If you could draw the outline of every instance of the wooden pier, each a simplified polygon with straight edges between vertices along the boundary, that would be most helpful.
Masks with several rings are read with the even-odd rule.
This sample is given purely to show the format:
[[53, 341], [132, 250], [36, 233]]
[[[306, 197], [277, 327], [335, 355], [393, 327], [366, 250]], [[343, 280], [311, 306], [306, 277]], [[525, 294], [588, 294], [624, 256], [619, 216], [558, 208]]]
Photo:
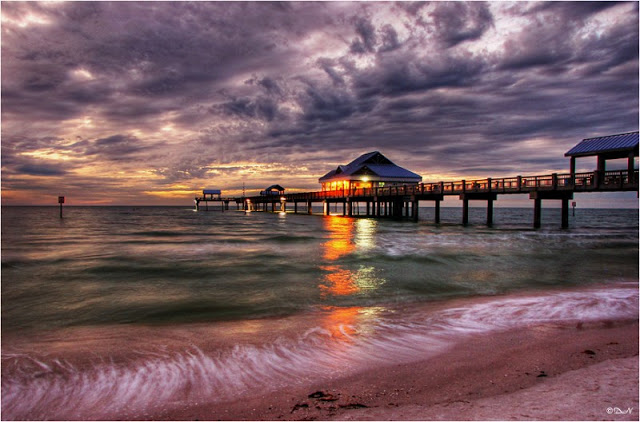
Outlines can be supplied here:
[[[194, 198], [195, 206], [196, 210], [199, 211], [203, 209], [201, 203], [204, 203], [204, 210], [209, 212], [209, 203], [220, 203], [219, 210], [222, 211], [229, 210], [229, 203], [237, 200], [234, 198], [225, 198], [221, 197], [221, 191], [216, 189], [204, 189], [201, 197]], [[215, 204], [212, 209], [215, 209]], [[239, 209], [239, 204], [237, 208]]]
[[[528, 193], [530, 199], [534, 201], [533, 228], [541, 227], [542, 200], [561, 200], [561, 227], [567, 229], [569, 222], [569, 202], [576, 192], [603, 192], [638, 191], [638, 172], [635, 168], [635, 161], [639, 154], [639, 131], [584, 139], [565, 154], [570, 160], [570, 173], [535, 176], [519, 176], [495, 179], [463, 180], [453, 182], [419, 183], [423, 177], [396, 165], [378, 151], [365, 154], [346, 165], [336, 168], [319, 179], [323, 191], [285, 194], [281, 185], [273, 185], [259, 195], [225, 200], [227, 209], [230, 201], [236, 201], [237, 207], [249, 211], [286, 211], [286, 203], [294, 203], [294, 213], [298, 212], [299, 204], [303, 204], [307, 214], [311, 214], [313, 203], [323, 203], [324, 215], [329, 215], [331, 205], [342, 205], [342, 214], [346, 216], [360, 215], [360, 204], [364, 204], [365, 216], [374, 217], [410, 218], [417, 222], [420, 201], [433, 201], [435, 209], [435, 222], [440, 223], [440, 204], [446, 196], [458, 196], [462, 203], [462, 225], [469, 225], [469, 201], [487, 201], [486, 225], [493, 226], [493, 203], [500, 195]], [[594, 172], [576, 173], [576, 158], [597, 157], [597, 168]], [[627, 170], [606, 171], [606, 160], [627, 159]], [[196, 198], [196, 206], [210, 194], [217, 193], [220, 201], [220, 190], [205, 190], [202, 198]]]
[[297, 193], [290, 193], [274, 196], [251, 196], [229, 199], [237, 204], [238, 208], [249, 211], [264, 211], [281, 212], [286, 210], [286, 205], [293, 203], [293, 213], [303, 212], [312, 215], [312, 205], [319, 203], [323, 204], [324, 214], [329, 215], [331, 205], [342, 205], [342, 215], [355, 216], [354, 210], [362, 205], [367, 217], [409, 218], [418, 221], [420, 201], [433, 201], [435, 209], [435, 223], [440, 223], [440, 202], [447, 196], [458, 196], [462, 203], [462, 224], [467, 225], [469, 221], [469, 201], [487, 201], [486, 225], [493, 226], [493, 201], [497, 200], [498, 195], [521, 194], [529, 193], [529, 198], [534, 201], [533, 228], [541, 227], [542, 200], [561, 200], [562, 215], [561, 228], [568, 228], [569, 203], [575, 192], [603, 192], [638, 191], [638, 170], [613, 171], [566, 174], [555, 174], [536, 176], [519, 176], [495, 179], [463, 180], [451, 182], [423, 183], [392, 187], [365, 188]]

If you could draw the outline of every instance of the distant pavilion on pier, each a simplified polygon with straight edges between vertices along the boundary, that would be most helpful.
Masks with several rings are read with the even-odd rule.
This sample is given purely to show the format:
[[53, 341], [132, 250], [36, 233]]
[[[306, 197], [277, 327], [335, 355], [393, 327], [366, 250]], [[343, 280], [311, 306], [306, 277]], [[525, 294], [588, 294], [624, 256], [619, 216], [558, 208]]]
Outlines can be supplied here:
[[369, 188], [387, 187], [419, 184], [422, 180], [421, 176], [395, 164], [390, 160], [378, 151], [368, 153], [364, 154], [346, 165], [341, 165], [322, 176], [319, 180], [322, 186], [322, 191], [330, 191]]

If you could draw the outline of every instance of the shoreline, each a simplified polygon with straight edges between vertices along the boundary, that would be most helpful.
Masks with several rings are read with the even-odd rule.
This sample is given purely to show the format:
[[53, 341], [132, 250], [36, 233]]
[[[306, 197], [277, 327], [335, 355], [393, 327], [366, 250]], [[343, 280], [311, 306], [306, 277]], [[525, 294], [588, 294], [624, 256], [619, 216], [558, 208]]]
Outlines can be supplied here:
[[[37, 336], [3, 337], [3, 415], [8, 419], [95, 420], [379, 420], [599, 419], [636, 420], [638, 407], [638, 316], [637, 283], [623, 282], [614, 284], [534, 294], [530, 291], [490, 297], [462, 298], [439, 303], [409, 304], [387, 309], [341, 308], [294, 317], [196, 325], [76, 327]], [[563, 397], [578, 385], [586, 392], [568, 403]], [[607, 408], [636, 409], [636, 414], [606, 415]], [[555, 403], [539, 407], [540, 402]]]
[[[300, 387], [261, 394], [258, 390], [233, 401], [205, 403], [164, 412], [136, 419], [173, 420], [489, 420], [638, 420], [638, 320], [615, 321], [606, 320], [581, 324], [541, 324], [520, 329], [476, 335], [455, 345], [440, 355], [417, 362], [370, 368], [357, 374], [320, 383], [311, 381]], [[606, 413], [609, 408], [625, 411], [631, 408], [631, 412], [624, 414]]]

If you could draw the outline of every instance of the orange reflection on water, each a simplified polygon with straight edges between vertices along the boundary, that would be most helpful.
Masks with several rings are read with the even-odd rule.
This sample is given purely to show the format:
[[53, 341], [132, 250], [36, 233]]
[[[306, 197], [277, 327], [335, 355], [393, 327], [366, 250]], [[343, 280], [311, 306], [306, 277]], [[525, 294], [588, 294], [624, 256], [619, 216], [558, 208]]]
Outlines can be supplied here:
[[356, 246], [353, 242], [353, 225], [351, 219], [340, 217], [329, 217], [324, 220], [326, 227], [329, 231], [330, 240], [324, 244], [324, 252], [323, 257], [328, 260], [333, 261], [354, 251]]
[[[354, 225], [351, 219], [340, 217], [330, 217], [324, 220], [329, 233], [330, 240], [325, 243], [323, 257], [329, 261], [334, 261], [345, 255], [347, 255], [355, 250], [356, 246], [353, 242], [354, 232]], [[322, 296], [329, 294], [338, 296], [355, 294], [360, 290], [356, 283], [355, 276], [353, 272], [338, 265], [321, 266], [321, 269], [328, 272], [323, 278], [324, 284], [319, 285]]]
[[355, 334], [357, 330], [355, 328], [360, 312], [364, 308], [360, 307], [337, 308], [333, 307], [324, 307], [323, 310], [330, 311], [323, 320], [323, 328], [330, 332], [332, 338], [340, 340], [350, 340], [349, 337]]
[[320, 269], [330, 272], [323, 277], [326, 284], [319, 285], [323, 296], [329, 294], [339, 296], [355, 294], [359, 292], [360, 290], [356, 283], [355, 274], [351, 271], [343, 268], [337, 265], [333, 265], [329, 266], [324, 266]]

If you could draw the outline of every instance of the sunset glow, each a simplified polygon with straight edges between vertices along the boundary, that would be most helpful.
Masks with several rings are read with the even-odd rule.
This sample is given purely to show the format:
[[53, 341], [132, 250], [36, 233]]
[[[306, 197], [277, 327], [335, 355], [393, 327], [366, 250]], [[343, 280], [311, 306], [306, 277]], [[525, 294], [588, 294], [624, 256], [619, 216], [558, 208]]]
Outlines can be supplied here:
[[[276, 3], [266, 2], [2, 2], [2, 204], [55, 204], [57, 193], [64, 192], [71, 204], [147, 204], [188, 205], [203, 188], [222, 189], [225, 195], [254, 194], [276, 182], [291, 192], [320, 190], [318, 177], [366, 152], [379, 150], [398, 164], [422, 176], [425, 182], [563, 172], [569, 168], [564, 153], [583, 138], [638, 130], [638, 3], [554, 2], [550, 3], [460, 2], [407, 3], [367, 2]], [[587, 162], [581, 170], [593, 171]]]

